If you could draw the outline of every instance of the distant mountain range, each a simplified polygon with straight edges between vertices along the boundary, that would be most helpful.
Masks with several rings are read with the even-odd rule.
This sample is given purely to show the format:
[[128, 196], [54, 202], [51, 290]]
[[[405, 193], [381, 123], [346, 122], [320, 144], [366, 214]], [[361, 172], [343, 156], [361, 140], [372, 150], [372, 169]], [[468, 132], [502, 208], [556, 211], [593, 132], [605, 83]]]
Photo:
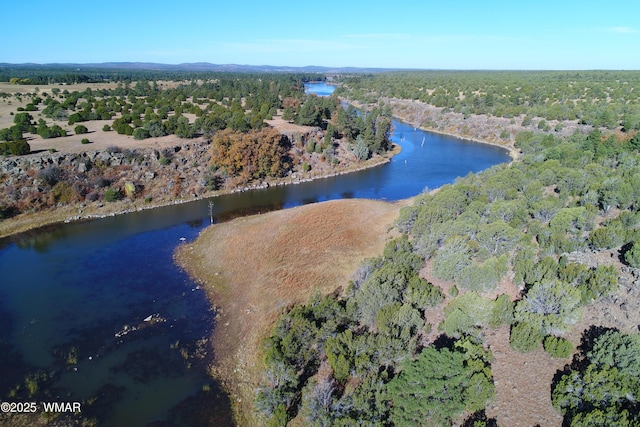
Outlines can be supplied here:
[[294, 67], [290, 66], [250, 65], [226, 64], [213, 64], [205, 62], [174, 64], [167, 64], [144, 62], [106, 62], [104, 63], [51, 63], [47, 64], [27, 63], [18, 64], [0, 63], [0, 67], [7, 68], [49, 69], [54, 68], [66, 69], [73, 68], [81, 70], [84, 69], [122, 69], [145, 70], [172, 71], [202, 71], [225, 72], [247, 72], [274, 73], [281, 72], [330, 73], [360, 73], [367, 72], [372, 73], [395, 70], [398, 69], [382, 68], [350, 67], [332, 67], [314, 66]]

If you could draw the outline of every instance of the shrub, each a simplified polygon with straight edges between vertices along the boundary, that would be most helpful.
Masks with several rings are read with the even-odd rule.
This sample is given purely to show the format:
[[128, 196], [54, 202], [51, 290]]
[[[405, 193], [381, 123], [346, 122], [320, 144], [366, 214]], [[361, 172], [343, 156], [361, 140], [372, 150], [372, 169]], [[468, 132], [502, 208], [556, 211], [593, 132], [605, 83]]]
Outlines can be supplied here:
[[306, 148], [306, 152], [310, 154], [314, 152], [315, 150], [315, 145], [314, 141], [309, 141], [306, 145], [305, 150]]
[[140, 127], [138, 128], [137, 128], [133, 131], [133, 135], [134, 139], [139, 140], [141, 140], [149, 138], [150, 136], [149, 132], [145, 129]]
[[122, 198], [122, 194], [119, 189], [111, 188], [109, 188], [105, 190], [104, 197], [107, 202], [114, 202], [121, 199]]
[[111, 131], [111, 126], [110, 126], [106, 124], [105, 124], [102, 129], [104, 132], [108, 132]]
[[496, 328], [504, 324], [510, 325], [513, 321], [514, 316], [513, 313], [514, 307], [514, 303], [510, 300], [509, 296], [505, 294], [500, 294], [493, 303], [491, 314], [489, 320], [489, 324], [492, 328]]
[[358, 138], [355, 145], [353, 149], [353, 152], [359, 162], [367, 159], [369, 158], [369, 150], [364, 140], [360, 137], [358, 137]]
[[456, 285], [452, 285], [450, 289], [449, 290], [449, 294], [451, 297], [455, 297], [459, 294], [459, 290]]
[[134, 184], [131, 182], [127, 181], [124, 187], [126, 196], [131, 199], [132, 198], [134, 197], [136, 192], [136, 188]]
[[24, 140], [15, 141], [9, 142], [2, 144], [8, 146], [8, 150], [9, 154], [14, 155], [22, 155], [29, 154], [31, 150], [30, 145]]
[[517, 303], [515, 314], [516, 320], [527, 324], [545, 334], [554, 334], [567, 329], [580, 318], [580, 306], [582, 295], [582, 291], [570, 284], [557, 280], [544, 280], [531, 287], [524, 298]]
[[542, 340], [542, 336], [539, 330], [525, 322], [521, 322], [512, 326], [510, 336], [510, 343], [511, 347], [523, 353], [531, 351], [537, 348]]
[[88, 130], [86, 126], [82, 125], [77, 125], [74, 129], [75, 134], [84, 134], [88, 133]]
[[89, 139], [85, 138], [84, 137], [81, 141], [81, 144], [88, 144], [90, 143]]
[[624, 255], [624, 258], [627, 264], [635, 268], [640, 268], [640, 242], [636, 242]]
[[95, 201], [99, 199], [99, 193], [96, 191], [91, 191], [85, 196], [85, 200], [90, 201], [90, 202]]
[[65, 175], [63, 170], [56, 166], [50, 166], [44, 169], [43, 169], [38, 172], [38, 178], [42, 179], [45, 183], [53, 187], [56, 184], [60, 181], [63, 180]]
[[58, 182], [52, 187], [51, 194], [53, 195], [56, 202], [66, 204], [73, 202], [76, 198], [76, 194], [73, 188], [70, 184], [63, 182]]
[[304, 162], [302, 166], [303, 171], [307, 172], [311, 170], [311, 166], [306, 162]]
[[569, 357], [573, 350], [573, 344], [569, 341], [563, 338], [559, 337], [551, 336], [546, 336], [543, 342], [544, 350], [548, 353], [555, 358], [565, 358]]
[[462, 270], [458, 276], [458, 282], [462, 288], [473, 290], [480, 292], [494, 289], [501, 278], [507, 271], [508, 258], [504, 254], [503, 256], [490, 258], [482, 264], [473, 264], [466, 267]]

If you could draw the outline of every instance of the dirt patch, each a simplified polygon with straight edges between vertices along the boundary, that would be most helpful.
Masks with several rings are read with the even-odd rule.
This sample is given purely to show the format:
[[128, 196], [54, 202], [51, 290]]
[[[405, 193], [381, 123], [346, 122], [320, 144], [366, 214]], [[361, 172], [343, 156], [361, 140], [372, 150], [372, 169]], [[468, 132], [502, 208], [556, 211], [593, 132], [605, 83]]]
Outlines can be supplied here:
[[[500, 426], [562, 426], [562, 415], [554, 409], [551, 403], [551, 385], [555, 373], [571, 360], [569, 359], [555, 359], [541, 349], [524, 354], [512, 349], [509, 343], [510, 330], [509, 326], [503, 326], [497, 329], [483, 327], [483, 332], [486, 342], [494, 357], [491, 363], [496, 393], [494, 401], [488, 405], [486, 413], [489, 418], [495, 418]], [[427, 261], [420, 275], [443, 290], [446, 298], [439, 306], [426, 311], [426, 319], [432, 326], [431, 331], [422, 338], [422, 345], [431, 345], [441, 334], [436, 325], [445, 320], [444, 308], [455, 298], [451, 296], [451, 289], [456, 283], [439, 279], [433, 275], [432, 261]], [[520, 292], [513, 282], [513, 275], [511, 271], [497, 285], [495, 289], [482, 293], [483, 297], [493, 299], [502, 294], [507, 294], [512, 301], [520, 298]], [[467, 291], [460, 288], [461, 294]]]
[[496, 393], [495, 402], [489, 405], [486, 412], [488, 417], [495, 418], [499, 426], [562, 426], [562, 415], [554, 409], [551, 403], [551, 385], [555, 373], [571, 360], [567, 359], [554, 359], [541, 348], [535, 351], [524, 354], [512, 349], [509, 344], [509, 326], [503, 326], [496, 330], [486, 330], [486, 340], [493, 354], [492, 368]]
[[315, 204], [239, 219], [210, 227], [194, 242], [178, 249], [177, 258], [190, 274], [201, 281], [213, 303], [219, 307], [213, 341], [216, 363], [213, 372], [231, 394], [239, 425], [250, 425], [256, 423], [251, 419], [253, 394], [261, 376], [262, 367], [260, 349], [261, 340], [269, 333], [279, 314], [291, 304], [305, 302], [316, 291], [327, 293], [346, 286], [351, 275], [364, 258], [380, 255], [387, 239], [394, 233], [392, 225], [405, 202], [391, 203], [367, 200], [339, 200]]
[[302, 134], [310, 133], [315, 127], [298, 125], [287, 121], [283, 120], [281, 116], [276, 116], [269, 120], [263, 120], [268, 124], [273, 127], [277, 129], [280, 133], [288, 135], [293, 135], [297, 133]]

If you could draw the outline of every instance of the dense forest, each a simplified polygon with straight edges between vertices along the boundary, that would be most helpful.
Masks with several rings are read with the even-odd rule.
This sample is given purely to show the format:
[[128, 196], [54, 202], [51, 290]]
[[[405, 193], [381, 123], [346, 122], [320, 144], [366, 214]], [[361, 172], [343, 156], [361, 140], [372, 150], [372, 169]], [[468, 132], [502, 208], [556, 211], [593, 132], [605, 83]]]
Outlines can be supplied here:
[[[283, 314], [264, 346], [266, 378], [256, 397], [257, 408], [269, 425], [284, 425], [292, 418], [304, 419], [304, 425], [492, 425], [497, 420], [487, 419], [484, 409], [495, 397], [491, 366], [492, 354], [485, 337], [494, 329], [509, 324], [511, 347], [522, 353], [543, 350], [555, 358], [566, 358], [568, 364], [551, 385], [554, 407], [564, 415], [566, 425], [640, 425], [638, 398], [640, 390], [636, 369], [640, 362], [637, 331], [627, 332], [595, 326], [583, 333], [580, 345], [567, 339], [584, 312], [601, 301], [617, 300], [620, 270], [612, 263], [588, 265], [577, 255], [619, 257], [625, 268], [640, 269], [640, 137], [637, 133], [639, 112], [637, 93], [639, 72], [526, 73], [418, 72], [360, 76], [344, 79], [339, 93], [349, 98], [376, 105], [391, 97], [407, 98], [472, 114], [500, 115], [584, 121], [592, 130], [561, 138], [551, 129], [521, 132], [514, 140], [520, 155], [518, 161], [457, 179], [455, 183], [416, 197], [412, 207], [403, 208], [396, 224], [401, 237], [388, 243], [383, 255], [363, 264], [341, 295], [318, 297]], [[498, 291], [505, 279], [515, 291], [516, 299]], [[444, 319], [432, 323], [438, 308], [444, 313]], [[446, 291], [429, 280], [447, 285]]]
[[[182, 82], [215, 80], [221, 78], [248, 77], [252, 79], [261, 73], [255, 71], [250, 73], [244, 72], [205, 70], [190, 70], [186, 67], [168, 66], [161, 64], [155, 64], [157, 69], [151, 69], [148, 64], [123, 63], [107, 66], [79, 64], [75, 66], [60, 64], [39, 65], [35, 64], [0, 64], [0, 82], [9, 82], [15, 84], [31, 85], [60, 84], [69, 85], [81, 83], [91, 83], [114, 82], [131, 83], [141, 81], [165, 81]], [[300, 71], [281, 74], [297, 75], [314, 80], [323, 77], [316, 73]], [[275, 73], [268, 73], [269, 76], [275, 76]]]

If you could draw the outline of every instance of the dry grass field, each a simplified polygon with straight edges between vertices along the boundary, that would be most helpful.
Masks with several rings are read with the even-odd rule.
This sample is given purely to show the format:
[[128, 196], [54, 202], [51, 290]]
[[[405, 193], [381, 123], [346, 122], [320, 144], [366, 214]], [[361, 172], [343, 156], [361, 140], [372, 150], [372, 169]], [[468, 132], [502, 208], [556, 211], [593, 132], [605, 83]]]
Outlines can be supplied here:
[[[261, 340], [268, 334], [279, 314], [290, 305], [307, 301], [314, 292], [329, 293], [346, 286], [351, 275], [363, 259], [380, 255], [387, 239], [393, 234], [392, 225], [405, 202], [391, 203], [367, 200], [337, 200], [237, 219], [210, 227], [204, 231], [196, 241], [178, 248], [177, 258], [190, 274], [201, 281], [219, 313], [213, 339], [216, 362], [214, 374], [231, 394], [236, 407], [236, 414], [251, 414], [251, 398], [259, 379], [262, 366], [260, 348]], [[238, 421], [247, 426], [252, 421], [245, 418]]]

